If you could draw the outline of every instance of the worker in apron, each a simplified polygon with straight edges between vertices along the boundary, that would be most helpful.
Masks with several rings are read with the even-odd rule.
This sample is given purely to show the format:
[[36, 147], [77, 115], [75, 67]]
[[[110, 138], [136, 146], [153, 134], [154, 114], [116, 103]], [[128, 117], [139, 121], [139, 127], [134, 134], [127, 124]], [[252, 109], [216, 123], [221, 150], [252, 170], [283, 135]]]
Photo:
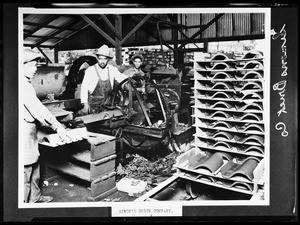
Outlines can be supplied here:
[[104, 110], [103, 106], [109, 102], [110, 96], [112, 92], [114, 84], [121, 82], [128, 77], [122, 73], [114, 66], [108, 63], [113, 57], [111, 52], [107, 45], [104, 45], [99, 48], [95, 54], [97, 58], [98, 62], [94, 65], [86, 69], [84, 77], [82, 83], [80, 93], [81, 102], [83, 106], [82, 110], [77, 113], [80, 115], [84, 115], [94, 113], [98, 113]]
[[88, 101], [90, 112], [91, 113], [99, 113], [103, 111], [103, 106], [109, 101], [111, 92], [112, 92], [112, 85], [110, 81], [109, 69], [107, 68], [108, 69], [107, 74], [108, 72], [108, 79], [106, 80], [102, 80], [100, 75], [95, 65], [94, 67], [95, 71], [97, 74], [99, 78], [98, 82], [92, 94], [89, 94]]
[[35, 90], [31, 83], [31, 81], [35, 74], [37, 69], [36, 64], [41, 57], [38, 53], [26, 52], [24, 55], [24, 69], [23, 67], [24, 76], [20, 76], [20, 84], [22, 88], [22, 95], [21, 101], [23, 113], [23, 118], [21, 124], [22, 133], [21, 140], [21, 145], [23, 154], [21, 158], [24, 165], [24, 203], [46, 203], [53, 200], [53, 196], [46, 196], [42, 195], [41, 190], [39, 186], [40, 176], [39, 154], [37, 131], [39, 126], [49, 127], [56, 131], [62, 142], [70, 144], [71, 140], [63, 126], [40, 101], [37, 97]]

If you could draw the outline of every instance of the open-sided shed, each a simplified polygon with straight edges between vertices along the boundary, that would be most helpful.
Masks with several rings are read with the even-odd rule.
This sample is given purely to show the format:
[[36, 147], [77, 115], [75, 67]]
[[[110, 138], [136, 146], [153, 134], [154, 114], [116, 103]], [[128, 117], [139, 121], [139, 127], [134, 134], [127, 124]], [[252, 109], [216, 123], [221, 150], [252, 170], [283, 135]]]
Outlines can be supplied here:
[[43, 48], [54, 49], [56, 62], [58, 51], [76, 50], [97, 48], [106, 43], [109, 47], [114, 47], [116, 51], [116, 63], [121, 64], [122, 54], [122, 47], [145, 46], [162, 44], [166, 46], [174, 52], [175, 63], [180, 64], [183, 62], [183, 51], [200, 51], [204, 50], [196, 45], [192, 48], [187, 49], [186, 45], [190, 43], [204, 43], [204, 47], [208, 42], [263, 39], [264, 37], [264, 13], [250, 12], [245, 13], [223, 12], [219, 10], [215, 13], [206, 13], [202, 10], [193, 9], [192, 11], [187, 13], [185, 9], [179, 10], [146, 9], [136, 9], [124, 11], [121, 9], [115, 9], [115, 13], [100, 8], [91, 12], [85, 10], [66, 13], [60, 13], [58, 9], [53, 10], [53, 13], [23, 13], [24, 47], [38, 48], [41, 52]]

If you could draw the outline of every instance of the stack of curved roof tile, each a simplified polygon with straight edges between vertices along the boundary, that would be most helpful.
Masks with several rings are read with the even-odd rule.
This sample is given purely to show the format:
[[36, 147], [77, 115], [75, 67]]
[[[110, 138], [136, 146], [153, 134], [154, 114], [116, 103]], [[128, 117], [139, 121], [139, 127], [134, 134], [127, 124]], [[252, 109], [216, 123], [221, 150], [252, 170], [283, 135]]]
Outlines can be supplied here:
[[260, 178], [256, 170], [264, 164], [265, 153], [264, 98], [264, 70], [263, 55], [261, 51], [254, 51], [245, 52], [242, 57], [236, 59], [234, 54], [218, 53], [209, 55], [211, 57], [204, 57], [200, 55], [202, 53], [195, 53], [194, 66], [194, 78], [195, 82], [194, 91], [194, 115], [196, 131], [195, 135], [195, 148], [201, 151], [201, 154], [191, 155], [186, 166], [181, 168], [187, 173], [199, 174], [193, 178], [202, 182], [210, 183], [214, 185], [235, 190], [242, 190], [251, 193], [256, 189], [265, 189], [261, 186], [254, 188], [258, 179]]

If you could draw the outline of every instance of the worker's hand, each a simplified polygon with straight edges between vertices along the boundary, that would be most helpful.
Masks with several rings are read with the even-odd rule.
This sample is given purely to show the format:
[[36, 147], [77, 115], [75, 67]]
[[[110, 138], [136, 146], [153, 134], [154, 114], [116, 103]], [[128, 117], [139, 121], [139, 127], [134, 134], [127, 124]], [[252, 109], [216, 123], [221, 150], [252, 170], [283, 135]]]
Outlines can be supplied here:
[[135, 73], [132, 77], [132, 79], [136, 81], [136, 82], [140, 82], [144, 80], [146, 78], [139, 73]]
[[58, 135], [63, 143], [71, 143], [72, 141], [71, 137], [68, 134], [66, 129], [61, 125], [57, 127], [56, 131]]
[[83, 108], [79, 111], [78, 110], [78, 115], [82, 116], [85, 115], [89, 114], [90, 110], [89, 104], [88, 103], [84, 103], [84, 104]]
[[141, 79], [142, 77], [140, 73], [136, 73], [132, 75], [132, 78], [135, 79]]
[[140, 76], [133, 76], [130, 81], [131, 81], [132, 86], [137, 88], [142, 86], [142, 81]]

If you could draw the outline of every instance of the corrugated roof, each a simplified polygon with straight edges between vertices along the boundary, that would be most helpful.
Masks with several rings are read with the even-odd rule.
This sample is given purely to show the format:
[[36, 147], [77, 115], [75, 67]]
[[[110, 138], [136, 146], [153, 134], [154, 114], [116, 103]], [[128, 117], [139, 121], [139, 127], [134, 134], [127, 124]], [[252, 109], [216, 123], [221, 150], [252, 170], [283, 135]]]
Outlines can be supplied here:
[[[264, 33], [264, 13], [233, 13], [222, 14], [206, 13], [204, 14], [154, 14], [147, 20], [143, 26], [139, 29], [123, 43], [123, 46], [148, 45], [159, 44], [156, 26], [157, 21], [161, 21], [160, 26], [160, 31], [162, 39], [169, 44], [173, 42], [173, 34], [172, 29], [179, 29], [186, 34], [179, 33], [179, 41], [186, 40], [186, 37], [193, 37], [193, 40], [207, 40], [212, 39], [214, 42], [216, 38], [225, 38], [235, 40], [235, 38], [241, 39], [246, 38], [251, 39], [251, 36], [256, 37], [263, 37]], [[93, 48], [100, 43], [104, 43], [112, 45], [101, 35], [79, 14], [24, 14], [23, 22], [24, 34], [24, 46], [35, 47], [47, 47], [51, 48], [58, 47], [64, 49], [74, 50], [78, 47], [83, 48]], [[132, 15], [128, 14], [123, 16], [122, 23], [123, 27], [121, 37], [124, 38], [137, 24], [143, 20], [146, 15]], [[107, 23], [103, 15], [89, 15], [85, 16], [94, 23], [109, 37], [113, 40], [117, 39], [115, 33]], [[104, 15], [110, 22], [114, 26], [116, 15]], [[173, 16], [177, 16], [177, 22], [174, 22]]]
[[79, 15], [64, 15], [34, 14], [24, 15], [23, 21], [24, 35], [24, 44], [29, 46], [53, 47], [59, 43], [64, 39], [69, 36], [76, 33], [82, 29], [86, 24], [80, 17]]

